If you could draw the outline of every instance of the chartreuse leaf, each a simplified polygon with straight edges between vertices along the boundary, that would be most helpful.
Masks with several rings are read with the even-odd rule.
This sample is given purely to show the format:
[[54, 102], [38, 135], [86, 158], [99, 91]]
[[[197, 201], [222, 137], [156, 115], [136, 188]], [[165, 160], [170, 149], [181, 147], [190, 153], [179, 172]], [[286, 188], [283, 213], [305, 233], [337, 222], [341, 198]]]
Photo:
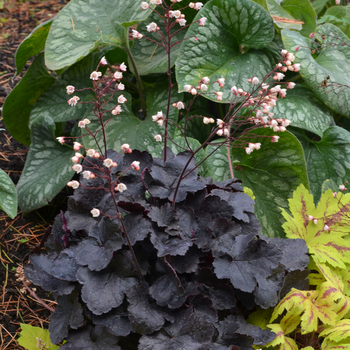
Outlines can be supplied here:
[[322, 343], [321, 348], [321, 350], [336, 350], [340, 349], [345, 350], [349, 350], [350, 348], [350, 342], [347, 338], [347, 340], [338, 342], [332, 341], [328, 341], [324, 340]]
[[268, 327], [277, 335], [275, 339], [270, 343], [268, 345], [275, 347], [279, 346], [278, 350], [298, 350], [298, 347], [295, 341], [291, 338], [284, 335], [284, 332], [280, 324], [272, 324]]
[[318, 319], [325, 324], [332, 325], [336, 323], [336, 315], [333, 309], [335, 302], [324, 299], [324, 294], [320, 291], [310, 290], [312, 291], [302, 291], [292, 288], [291, 292], [286, 295], [276, 307], [272, 315], [271, 321], [275, 320], [285, 310], [289, 311], [285, 317], [293, 317], [292, 321], [285, 324], [289, 326], [289, 331], [293, 331], [298, 324], [294, 318], [298, 316], [301, 322], [301, 333], [304, 334], [310, 333], [317, 330], [318, 324], [319, 323]]
[[333, 180], [338, 186], [350, 178], [350, 164], [348, 160], [350, 156], [350, 133], [346, 130], [337, 126], [332, 126], [325, 130], [320, 141], [316, 141], [312, 140], [303, 133], [295, 132], [294, 133], [298, 138], [302, 145], [305, 153], [308, 175], [310, 183], [310, 189], [316, 201], [318, 201], [321, 195], [323, 182], [328, 179]]
[[272, 308], [263, 309], [258, 307], [257, 306], [257, 310], [249, 314], [249, 316], [247, 320], [248, 323], [259, 327], [263, 329], [267, 329], [268, 328], [267, 326], [271, 317], [272, 313]]
[[301, 29], [300, 34], [304, 36], [309, 36], [310, 33], [315, 31], [316, 25], [316, 14], [309, 0], [283, 0], [281, 4], [282, 8], [288, 12], [294, 19], [299, 20], [304, 22]]
[[292, 121], [292, 127], [297, 127], [311, 132], [322, 137], [324, 131], [329, 128], [329, 126], [334, 125], [334, 121], [332, 116], [332, 112], [316, 97], [314, 93], [305, 86], [297, 84], [294, 89], [288, 91], [286, 98], [280, 99], [274, 109], [274, 118], [286, 118]]
[[[350, 117], [350, 89], [342, 89], [342, 92], [338, 89], [330, 87], [326, 88], [320, 84], [329, 76], [328, 83], [336, 83], [348, 85], [350, 78], [350, 41], [344, 33], [338, 28], [331, 24], [326, 24], [316, 28], [318, 35], [325, 35], [324, 37], [322, 49], [318, 50], [318, 55], [316, 59], [313, 58], [310, 47], [311, 43], [309, 39], [294, 31], [282, 30], [282, 39], [287, 50], [294, 53], [296, 57], [296, 62], [301, 64], [300, 73], [306, 83], [317, 96], [321, 100], [330, 108], [334, 111], [344, 116]], [[298, 46], [298, 51], [295, 51]]]
[[24, 67], [28, 59], [40, 53], [44, 49], [47, 36], [53, 20], [53, 18], [37, 26], [21, 43], [18, 47], [16, 53], [15, 57], [16, 65], [16, 76], [20, 73]]
[[48, 117], [37, 118], [37, 122], [31, 125], [31, 139], [32, 143], [30, 148], [22, 175], [17, 186], [18, 198], [19, 206], [24, 214], [43, 206], [53, 199], [71, 178], [74, 172], [71, 168], [71, 158], [74, 154], [73, 149], [65, 145], [61, 145], [55, 138], [55, 125], [52, 119]]
[[[90, 77], [91, 72], [95, 70], [101, 57], [101, 53], [93, 53], [84, 58], [70, 67], [59, 77], [54, 85], [49, 88], [40, 96], [32, 110], [30, 116], [30, 124], [36, 123], [37, 119], [43, 116], [50, 117], [55, 122], [63, 122], [76, 119], [82, 119], [86, 109], [92, 105], [78, 103], [76, 106], [70, 106], [67, 102], [72, 96], [67, 95], [66, 86], [73, 85], [76, 89], [80, 89], [92, 87], [92, 83]], [[74, 94], [79, 97], [82, 102], [87, 96], [92, 94], [91, 90], [86, 90], [84, 91], [75, 91]]]
[[[158, 111], [162, 111], [165, 116], [167, 102], [168, 90], [164, 84], [157, 84], [147, 96], [148, 114], [147, 118], [143, 121], [135, 117], [131, 109], [131, 96], [125, 92], [122, 94], [129, 100], [122, 105], [122, 114], [112, 117], [107, 126], [107, 147], [118, 151], [123, 143], [128, 143], [132, 149], [146, 150], [154, 156], [159, 157], [164, 146], [163, 142], [156, 142], [154, 136], [158, 134], [164, 134], [164, 126], [160, 127], [156, 122], [152, 121], [152, 115], [156, 115]], [[101, 127], [92, 109], [88, 109], [84, 117], [89, 119], [93, 122], [89, 126], [90, 130], [95, 131]], [[88, 136], [84, 138], [84, 145], [88, 148], [96, 148], [95, 140]], [[118, 104], [117, 99], [120, 93], [117, 93], [106, 107], [106, 109], [112, 109]], [[171, 107], [169, 117], [172, 121], [177, 122], [178, 112], [176, 108]], [[180, 95], [173, 88], [171, 99], [171, 104], [178, 101], [182, 95]], [[175, 128], [173, 124], [169, 122], [169, 132], [171, 136], [174, 132]], [[100, 145], [103, 145], [102, 138], [102, 133], [97, 133], [97, 139]]]
[[53, 70], [57, 70], [71, 65], [86, 56], [101, 45], [112, 45], [122, 47], [127, 45], [127, 27], [145, 19], [150, 14], [151, 10], [143, 11], [140, 7], [142, 0], [73, 0], [68, 3], [59, 13], [55, 18], [50, 30], [45, 47], [45, 62], [48, 67]]
[[19, 83], [11, 92], [6, 99], [3, 108], [3, 118], [7, 129], [16, 140], [27, 146], [30, 146], [30, 131], [28, 125], [30, 113], [39, 96], [49, 87], [54, 84], [55, 80], [47, 71], [45, 67], [43, 53], [42, 55], [37, 56], [24, 76]]
[[[350, 338], [350, 319], [343, 319], [338, 322], [333, 326], [328, 328], [321, 332], [319, 336], [321, 337], [325, 337], [324, 341], [328, 342], [331, 341], [338, 342], [347, 338]], [[350, 347], [350, 343], [349, 341], [349, 345]]]
[[2, 209], [6, 214], [12, 218], [16, 217], [17, 211], [17, 196], [16, 189], [12, 181], [8, 175], [1, 169], [0, 170], [0, 209]]
[[[138, 40], [136, 38], [130, 51], [137, 68], [139, 75], [145, 75], [155, 73], [163, 73], [168, 71], [168, 55], [164, 48], [152, 41], [144, 39]], [[152, 13], [147, 19], [147, 23], [143, 22], [138, 25], [137, 29], [140, 33], [157, 42], [160, 42], [159, 37], [159, 32], [148, 32], [146, 29], [146, 25], [152, 22], [156, 22], [163, 34], [165, 31], [164, 24], [156, 13]], [[178, 44], [171, 48], [171, 60], [170, 67], [174, 65], [176, 59], [179, 54], [181, 45]], [[171, 44], [182, 40], [187, 30], [180, 30], [171, 40]], [[181, 27], [177, 24], [170, 32], [172, 34]], [[133, 66], [129, 63], [131, 70]]]
[[290, 198], [293, 192], [301, 183], [308, 187], [308, 182], [303, 151], [301, 146], [297, 139], [289, 132], [280, 133], [280, 140], [276, 143], [272, 143], [269, 136], [276, 135], [271, 129], [260, 129], [254, 130], [255, 137], [245, 139], [246, 142], [261, 143], [261, 149], [248, 155], [242, 147], [232, 149], [232, 159], [234, 163], [234, 172], [235, 176], [242, 180], [244, 186], [252, 189], [255, 196], [255, 213], [261, 224], [263, 233], [270, 237], [284, 237], [285, 235], [281, 226], [284, 221], [280, 211], [280, 207], [288, 208], [288, 198]]
[[18, 344], [23, 347], [27, 350], [37, 350], [43, 347], [39, 346], [45, 344], [45, 350], [54, 350], [59, 349], [59, 346], [51, 343], [48, 329], [43, 329], [39, 327], [35, 327], [28, 324], [21, 324], [21, 331], [20, 336], [18, 339]]
[[[261, 79], [270, 71], [276, 62], [270, 52], [256, 49], [262, 49], [270, 44], [274, 36], [274, 29], [273, 22], [269, 14], [262, 7], [251, 0], [214, 0], [207, 3], [197, 15], [194, 20], [198, 20], [203, 17], [207, 17], [207, 23], [203, 26], [199, 27], [197, 22], [191, 25], [186, 35], [192, 39], [185, 40], [181, 46], [181, 53], [176, 62], [176, 78], [179, 85], [179, 90], [183, 90], [186, 83], [196, 86], [203, 77], [208, 76], [211, 82], [223, 77], [227, 80], [223, 90], [223, 101], [229, 102], [231, 98], [230, 88], [234, 85], [247, 91], [251, 89], [248, 79], [255, 75]], [[218, 91], [218, 83], [210, 85], [209, 91]], [[251, 50], [241, 55], [241, 45]], [[216, 99], [215, 95], [204, 95], [210, 99]]]
[[[314, 206], [313, 197], [301, 184], [293, 194], [293, 196], [289, 201], [290, 216], [283, 207], [282, 214], [286, 221], [283, 225], [287, 238], [300, 238], [304, 239], [313, 258], [316, 264], [323, 264], [327, 263], [333, 267], [345, 268], [345, 264], [350, 264], [350, 240], [343, 236], [348, 236], [348, 213], [350, 209], [350, 194], [345, 194], [339, 193], [335, 199], [333, 193], [329, 190], [322, 195], [317, 207]], [[316, 223], [312, 220], [308, 220], [310, 215], [319, 221]], [[324, 230], [324, 226], [326, 222], [331, 231]]]

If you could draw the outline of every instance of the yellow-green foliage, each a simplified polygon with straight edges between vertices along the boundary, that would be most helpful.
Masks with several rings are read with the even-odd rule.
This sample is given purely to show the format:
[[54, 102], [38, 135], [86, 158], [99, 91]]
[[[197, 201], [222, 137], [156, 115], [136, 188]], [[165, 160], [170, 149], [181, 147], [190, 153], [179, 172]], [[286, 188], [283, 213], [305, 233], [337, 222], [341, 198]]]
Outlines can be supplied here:
[[[350, 193], [344, 194], [340, 192], [335, 196], [330, 189], [323, 194], [317, 207], [315, 207], [313, 197], [304, 186], [300, 185], [289, 201], [290, 214], [282, 208], [282, 214], [286, 221], [283, 225], [286, 235], [290, 239], [303, 238], [306, 242], [310, 255], [309, 269], [313, 272], [309, 276], [312, 287], [309, 291], [303, 291], [292, 289], [280, 302], [273, 311], [270, 321], [267, 327], [277, 334], [275, 340], [268, 345], [280, 350], [298, 350], [299, 348], [295, 339], [309, 339], [298, 336], [313, 333], [320, 338], [317, 347], [323, 350], [343, 350], [350, 349], [350, 220]], [[314, 349], [308, 344], [302, 344], [305, 349]]]

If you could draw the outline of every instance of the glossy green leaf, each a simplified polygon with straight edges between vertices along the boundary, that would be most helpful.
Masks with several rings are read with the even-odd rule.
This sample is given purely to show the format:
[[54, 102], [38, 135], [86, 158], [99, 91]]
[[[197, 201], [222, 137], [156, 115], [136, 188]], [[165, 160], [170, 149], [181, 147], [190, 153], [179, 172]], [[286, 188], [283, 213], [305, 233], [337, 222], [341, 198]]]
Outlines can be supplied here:
[[12, 181], [8, 175], [1, 169], [0, 170], [0, 209], [2, 209], [6, 214], [12, 218], [16, 217], [17, 211], [17, 194], [16, 189]]
[[39, 327], [35, 327], [28, 324], [21, 324], [21, 331], [20, 336], [18, 339], [18, 344], [23, 347], [27, 350], [38, 350], [39, 348], [38, 344], [40, 339], [42, 344], [46, 343], [45, 350], [56, 350], [60, 347], [51, 343], [50, 338], [49, 332], [47, 329], [43, 329]]
[[[70, 106], [67, 102], [72, 96], [68, 95], [66, 91], [66, 85], [72, 85], [77, 89], [92, 87], [91, 79], [89, 78], [92, 71], [96, 70], [101, 54], [97, 53], [93, 53], [75, 64], [68, 69], [57, 79], [56, 83], [45, 91], [39, 98], [31, 112], [30, 119], [30, 125], [35, 122], [43, 116], [50, 117], [55, 122], [60, 122], [78, 119], [82, 119], [88, 105], [84, 104], [78, 104], [75, 106]], [[74, 95], [79, 96], [82, 102], [91, 93], [93, 92], [89, 90], [84, 91], [75, 91]]]
[[321, 137], [323, 133], [329, 126], [334, 125], [334, 122], [331, 111], [325, 107], [323, 103], [317, 98], [313, 92], [306, 87], [299, 84], [297, 84], [294, 89], [288, 90], [286, 98], [282, 99], [279, 99], [273, 111], [275, 115], [274, 118], [286, 118], [292, 121], [291, 126], [310, 131]]
[[[168, 55], [164, 48], [157, 44], [144, 38], [142, 39], [135, 39], [131, 49], [131, 53], [139, 74], [141, 75], [145, 75], [153, 73], [160, 73], [167, 72], [168, 68]], [[152, 22], [156, 23], [164, 34], [164, 24], [161, 22], [159, 17], [156, 13], [152, 13], [147, 19], [147, 21], [140, 23], [137, 28], [138, 31], [149, 38], [158, 42], [160, 41], [158, 32], [153, 33], [147, 32], [146, 25]], [[178, 55], [179, 54], [181, 45], [179, 44], [171, 48], [171, 67], [173, 66]], [[172, 38], [171, 43], [172, 44], [183, 39], [186, 32], [186, 30], [181, 30]], [[181, 28], [179, 25], [176, 25], [170, 32], [173, 33]], [[130, 68], [132, 68], [131, 64], [129, 63]]]
[[45, 63], [50, 69], [55, 70], [69, 66], [86, 56], [101, 45], [127, 46], [127, 27], [145, 19], [150, 14], [150, 10], [143, 11], [140, 7], [142, 0], [72, 0], [63, 8], [55, 18], [50, 30], [45, 48]]
[[316, 14], [309, 0], [283, 0], [281, 4], [284, 10], [286, 10], [294, 19], [299, 20], [303, 22], [302, 29], [299, 33], [305, 36], [309, 36], [310, 33], [315, 31], [316, 27]]
[[56, 81], [47, 71], [45, 67], [43, 53], [34, 60], [27, 72], [16, 87], [13, 89], [6, 99], [3, 108], [3, 118], [7, 129], [16, 140], [27, 146], [31, 145], [30, 144], [29, 116], [33, 107], [40, 95]]
[[[197, 22], [191, 25], [185, 37], [194, 37], [184, 41], [181, 47], [181, 54], [176, 62], [176, 77], [179, 84], [179, 90], [183, 90], [184, 84], [191, 84], [196, 86], [203, 77], [208, 76], [211, 82], [223, 77], [226, 79], [225, 87], [220, 90], [224, 92], [223, 101], [227, 102], [231, 99], [230, 88], [234, 85], [247, 91], [251, 91], [251, 86], [247, 80], [254, 75], [261, 79], [270, 71], [276, 62], [276, 57], [268, 50], [257, 50], [268, 46], [273, 47], [274, 26], [271, 17], [261, 6], [250, 0], [213, 0], [205, 5], [195, 18], [196, 21], [202, 17], [208, 17], [205, 26], [199, 27]], [[219, 87], [217, 83], [210, 85], [209, 92], [218, 91]], [[241, 45], [252, 49], [241, 55]], [[215, 100], [215, 95], [205, 95], [205, 97]]]
[[53, 18], [37, 26], [21, 43], [18, 47], [16, 53], [15, 57], [16, 65], [16, 76], [20, 73], [24, 67], [28, 59], [40, 53], [44, 49], [47, 36], [53, 20]]
[[288, 200], [292, 195], [293, 191], [302, 183], [308, 188], [309, 187], [303, 150], [296, 137], [287, 131], [283, 133], [279, 133], [280, 138], [277, 143], [271, 143], [271, 139], [264, 136], [277, 135], [270, 129], [256, 129], [253, 134], [262, 136], [261, 137], [249, 139], [249, 142], [261, 142], [261, 149], [253, 152], [248, 156], [243, 148], [237, 148], [232, 150], [232, 159], [234, 163], [234, 175], [243, 181], [242, 185], [252, 189], [255, 196], [255, 212], [261, 224], [263, 233], [270, 237], [284, 237], [284, 232], [280, 225], [284, 222], [280, 208], [288, 208]]
[[[143, 121], [135, 117], [131, 109], [131, 96], [125, 92], [122, 94], [129, 100], [122, 105], [122, 113], [112, 118], [107, 126], [107, 148], [111, 148], [116, 150], [120, 150], [120, 146], [125, 143], [128, 143], [132, 149], [146, 150], [154, 156], [160, 157], [164, 144], [164, 137], [162, 142], [156, 142], [154, 136], [158, 134], [164, 134], [164, 126], [160, 127], [156, 122], [152, 121], [152, 115], [156, 115], [158, 111], [162, 111], [165, 117], [168, 91], [165, 84], [157, 84], [147, 96], [148, 114], [147, 118]], [[93, 122], [89, 125], [89, 129], [93, 131], [100, 127], [100, 125], [93, 113], [93, 109], [89, 109], [86, 113], [84, 117], [89, 119]], [[84, 137], [84, 143], [87, 148], [97, 148], [94, 139], [90, 137]], [[113, 109], [117, 104], [117, 99], [120, 93], [117, 93], [106, 107], [106, 109]], [[170, 112], [170, 119], [177, 122], [178, 109], [171, 107]], [[171, 103], [181, 100], [182, 94], [178, 94], [173, 88], [172, 93]], [[169, 123], [169, 130], [171, 136], [174, 132], [175, 127]], [[102, 133], [98, 133], [97, 138], [98, 142], [102, 145]]]
[[31, 145], [23, 171], [17, 187], [19, 208], [25, 213], [37, 209], [49, 203], [59, 192], [71, 178], [73, 174], [71, 158], [74, 154], [74, 150], [66, 145], [61, 145], [55, 138], [55, 125], [52, 119], [48, 117], [37, 118], [36, 122], [31, 127]]
[[[291, 15], [280, 5], [274, 0], [266, 0], [266, 1], [268, 8], [269, 13], [273, 16], [281, 17], [291, 19], [291, 20], [295, 20], [292, 15]], [[300, 23], [286, 22], [280, 22], [275, 20], [275, 24], [280, 28], [292, 29], [299, 30], [299, 32], [302, 28], [302, 26]]]
[[[339, 114], [350, 117], [350, 89], [325, 87], [320, 84], [329, 76], [328, 83], [335, 83], [349, 85], [350, 77], [350, 40], [335, 26], [331, 24], [325, 24], [317, 28], [317, 33], [321, 35], [325, 34], [324, 44], [324, 48], [318, 51], [319, 54], [316, 60], [312, 57], [311, 50], [307, 47], [310, 47], [310, 40], [300, 35], [299, 33], [287, 30], [282, 30], [282, 39], [287, 50], [294, 53], [296, 57], [296, 62], [301, 64], [300, 73], [306, 83], [317, 96], [321, 100], [330, 108]], [[348, 45], [341, 45], [341, 41], [333, 37], [337, 36]], [[294, 50], [299, 47], [298, 51]], [[340, 45], [333, 45], [338, 43]]]
[[323, 134], [321, 141], [315, 141], [311, 140], [302, 133], [295, 133], [297, 136], [303, 147], [305, 155], [308, 175], [310, 183], [310, 192], [314, 195], [315, 201], [318, 201], [321, 195], [323, 182], [329, 178], [339, 185], [350, 179], [350, 133], [346, 130], [337, 126], [329, 127]]
[[339, 185], [337, 185], [335, 181], [331, 179], [328, 179], [324, 181], [322, 185], [322, 193], [326, 192], [329, 189], [331, 189], [333, 193], [339, 191]]
[[[231, 176], [228, 162], [227, 147], [224, 145], [218, 148], [219, 145], [208, 145], [205, 149], [205, 156], [210, 156], [204, 162], [202, 167], [204, 171], [201, 175], [205, 177], [211, 177], [215, 181], [223, 181], [229, 179]], [[214, 142], [220, 144], [218, 143], [225, 141], [225, 139], [219, 139]], [[214, 150], [215, 152], [211, 154]]]

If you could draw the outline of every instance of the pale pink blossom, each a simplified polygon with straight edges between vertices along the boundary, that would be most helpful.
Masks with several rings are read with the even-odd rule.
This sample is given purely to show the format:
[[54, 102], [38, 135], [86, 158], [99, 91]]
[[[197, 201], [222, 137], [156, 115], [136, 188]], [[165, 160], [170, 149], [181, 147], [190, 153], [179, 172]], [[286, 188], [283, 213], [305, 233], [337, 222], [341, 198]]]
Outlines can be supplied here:
[[67, 93], [68, 95], [72, 94], [75, 90], [75, 87], [71, 85], [69, 85], [66, 87]]
[[204, 77], [204, 79], [203, 77], [201, 81], [205, 84], [208, 84], [210, 80], [209, 77]]
[[125, 72], [127, 69], [127, 67], [124, 62], [121, 64], [120, 63], [119, 69], [123, 72]]
[[285, 76], [283, 73], [276, 73], [273, 78], [273, 79], [278, 81], [282, 80]]
[[187, 21], [185, 19], [181, 18], [182, 19], [177, 19], [176, 22], [181, 26], [185, 26]]
[[96, 151], [93, 149], [88, 149], [86, 153], [88, 155], [86, 156], [93, 157]]
[[157, 31], [158, 26], [157, 25], [155, 22], [151, 22], [150, 24], [146, 26], [148, 32], [153, 32]]
[[137, 171], [141, 170], [140, 169], [140, 161], [133, 161], [131, 164], [132, 169], [136, 170]]
[[83, 168], [81, 164], [76, 164], [72, 166], [72, 170], [73, 170], [78, 173], [82, 172]]
[[90, 171], [86, 170], [82, 172], [82, 174], [83, 178], [88, 180], [95, 177], [95, 175]]
[[145, 10], [149, 8], [149, 4], [146, 2], [142, 2], [141, 5], [142, 10]]
[[120, 105], [117, 105], [111, 112], [112, 115], [119, 115], [122, 111], [122, 109]]
[[73, 187], [71, 188], [75, 189], [79, 188], [80, 184], [78, 181], [74, 180], [73, 181], [69, 181], [67, 184], [68, 187]]
[[162, 0], [150, 0], [150, 4], [160, 5], [162, 2]]
[[208, 86], [205, 84], [201, 84], [200, 87], [201, 91], [206, 92], [208, 90]]
[[196, 88], [192, 88], [190, 92], [191, 92], [192, 95], [196, 95], [197, 93], [197, 89]]
[[95, 81], [99, 79], [99, 77], [103, 74], [100, 72], [95, 71], [90, 74], [90, 79], [94, 80]]
[[158, 134], [159, 135], [155, 135], [154, 138], [156, 142], [161, 142], [162, 140], [162, 136]]
[[124, 77], [123, 76], [122, 72], [118, 71], [117, 70], [114, 74], [114, 79], [119, 80], [120, 80]]
[[106, 56], [103, 56], [100, 61], [100, 65], [102, 66], [106, 66], [108, 63], [105, 57]]
[[108, 158], [107, 158], [103, 161], [103, 165], [108, 168], [112, 167], [113, 163], [112, 159]]
[[125, 153], [132, 153], [132, 151], [129, 144], [123, 144], [121, 147], [121, 148], [124, 152]]
[[296, 84], [293, 82], [288, 82], [286, 86], [288, 90], [289, 89], [293, 89], [294, 88]]
[[92, 122], [88, 119], [86, 118], [83, 120], [79, 121], [78, 126], [78, 127], [83, 128], [87, 127], [85, 126], [87, 125], [91, 123]]
[[78, 96], [75, 96], [73, 97], [66, 102], [71, 106], [75, 106], [80, 99]]
[[73, 148], [75, 151], [79, 151], [82, 146], [80, 143], [76, 142], [73, 143]]
[[118, 90], [120, 91], [125, 90], [125, 85], [121, 83], [120, 82], [117, 86]]
[[246, 146], [245, 150], [248, 155], [252, 153], [251, 152], [253, 151], [251, 148], [247, 147]]
[[63, 137], [58, 137], [56, 138], [60, 144], [64, 144], [65, 142], [65, 138]]
[[122, 104], [126, 102], [127, 100], [122, 93], [118, 98], [118, 103], [121, 103]]
[[204, 26], [207, 20], [207, 18], [205, 17], [203, 17], [199, 19], [199, 26]]
[[133, 38], [137, 39], [141, 39], [143, 38], [143, 34], [142, 34], [136, 30], [134, 29], [132, 29], [132, 34]]
[[216, 92], [216, 97], [217, 101], [222, 101], [223, 92]]
[[120, 183], [115, 187], [115, 191], [118, 191], [122, 193], [123, 192], [127, 190], [127, 186], [125, 184], [121, 183]]
[[339, 190], [344, 191], [348, 189], [344, 186], [346, 185], [341, 184], [343, 185], [339, 185]]
[[220, 78], [216, 81], [218, 82], [220, 87], [222, 88], [224, 86], [225, 82], [225, 78]]
[[188, 84], [187, 84], [185, 85], [184, 86], [184, 90], [188, 92], [192, 89], [192, 86]]
[[184, 103], [182, 101], [178, 101], [180, 102], [175, 103], [174, 102], [172, 106], [178, 109], [179, 110], [184, 109], [185, 107]]
[[97, 217], [100, 216], [100, 210], [96, 208], [94, 208], [89, 212], [91, 213], [93, 217]]
[[275, 135], [271, 137], [271, 142], [275, 143], [276, 141], [277, 143], [280, 137]]

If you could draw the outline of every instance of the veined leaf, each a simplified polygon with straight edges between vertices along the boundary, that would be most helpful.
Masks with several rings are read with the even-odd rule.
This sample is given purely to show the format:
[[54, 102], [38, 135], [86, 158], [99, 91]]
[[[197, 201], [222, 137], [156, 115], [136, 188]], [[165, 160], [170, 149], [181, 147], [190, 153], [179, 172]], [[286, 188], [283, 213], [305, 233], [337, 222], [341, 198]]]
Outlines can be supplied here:
[[1, 169], [0, 170], [0, 209], [1, 209], [8, 215], [12, 218], [16, 217], [17, 211], [17, 196], [16, 189], [10, 177]]
[[268, 344], [270, 346], [279, 346], [278, 350], [298, 350], [298, 347], [296, 343], [292, 338], [288, 337], [286, 337], [282, 328], [280, 324], [271, 324], [267, 326], [272, 330], [272, 331], [276, 333], [276, 337], [273, 341]]
[[[287, 238], [301, 238], [305, 240], [311, 254], [316, 263], [327, 263], [334, 267], [345, 268], [345, 263], [350, 264], [350, 240], [344, 238], [348, 233], [348, 213], [350, 209], [350, 194], [345, 194], [339, 193], [335, 199], [333, 193], [329, 190], [322, 195], [317, 207], [315, 208], [312, 195], [307, 190], [301, 184], [293, 194], [293, 198], [289, 200], [289, 208], [291, 215], [288, 214], [285, 209], [282, 209], [282, 214], [286, 221], [283, 225]], [[316, 223], [308, 217], [311, 216], [318, 220]], [[324, 229], [326, 221], [330, 231]]]
[[[294, 53], [296, 57], [296, 62], [301, 64], [300, 73], [306, 83], [315, 94], [332, 110], [344, 116], [350, 117], [350, 88], [341, 89], [322, 86], [322, 83], [329, 75], [328, 84], [333, 83], [343, 84], [348, 87], [350, 78], [350, 40], [340, 29], [331, 24], [326, 24], [316, 28], [317, 34], [324, 37], [322, 49], [318, 50], [318, 55], [316, 59], [313, 58], [310, 47], [311, 43], [309, 39], [294, 31], [290, 31], [285, 29], [282, 30], [282, 39], [287, 50]], [[299, 47], [298, 51], [294, 50]], [[343, 46], [342, 42], [346, 43]]]
[[333, 326], [328, 328], [321, 332], [319, 336], [321, 337], [325, 337], [326, 339], [325, 340], [326, 342], [331, 341], [338, 342], [347, 338], [350, 338], [350, 319], [343, 319], [345, 320], [341, 320], [338, 322]]
[[23, 347], [27, 350], [36, 350], [39, 348], [37, 345], [40, 339], [41, 344], [46, 344], [46, 350], [56, 350], [60, 347], [51, 343], [50, 338], [49, 332], [47, 329], [43, 329], [39, 327], [35, 327], [28, 324], [21, 324], [21, 331], [20, 336], [18, 340], [19, 345]]
[[61, 69], [71, 65], [86, 56], [101, 45], [127, 46], [127, 30], [126, 26], [130, 26], [143, 20], [150, 14], [151, 10], [142, 11], [141, 6], [141, 0], [72, 0], [63, 8], [55, 18], [50, 30], [45, 47], [45, 62], [48, 67], [53, 70]]
[[[260, 50], [269, 45], [273, 46], [272, 40], [274, 35], [273, 21], [270, 16], [261, 6], [250, 0], [213, 0], [206, 4], [193, 20], [197, 21], [202, 17], [208, 17], [206, 25], [199, 27], [197, 22], [191, 25], [186, 35], [189, 39], [184, 41], [181, 47], [181, 54], [176, 62], [176, 76], [179, 86], [179, 90], [183, 90], [186, 83], [196, 86], [203, 77], [208, 76], [212, 83], [219, 78], [225, 77], [226, 83], [223, 89], [223, 101], [229, 102], [232, 96], [229, 89], [234, 85], [247, 91], [251, 89], [248, 79], [255, 75], [261, 80], [269, 72], [276, 62], [276, 57], [268, 50]], [[209, 92], [218, 91], [219, 87], [217, 83], [209, 86]], [[241, 45], [251, 48], [248, 52], [241, 54]], [[208, 94], [204, 97], [215, 100], [215, 95]]]

